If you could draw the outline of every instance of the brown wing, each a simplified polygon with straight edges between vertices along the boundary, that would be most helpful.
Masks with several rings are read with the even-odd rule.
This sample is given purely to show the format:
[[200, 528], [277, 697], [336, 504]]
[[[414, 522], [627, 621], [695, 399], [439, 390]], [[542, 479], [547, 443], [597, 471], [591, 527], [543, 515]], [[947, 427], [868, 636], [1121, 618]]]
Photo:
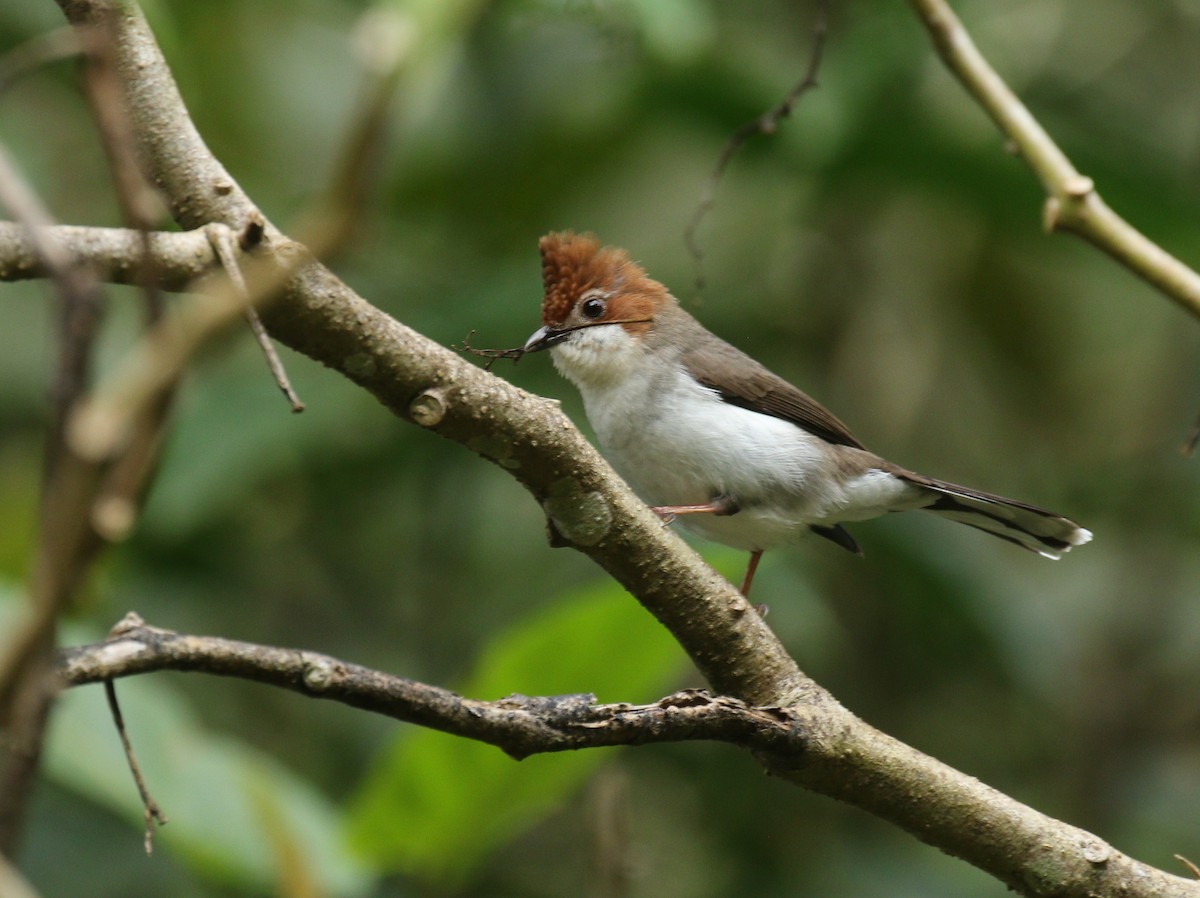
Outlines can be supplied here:
[[763, 414], [786, 420], [832, 443], [866, 449], [841, 421], [813, 399], [729, 344], [714, 340], [685, 351], [681, 359], [687, 371], [703, 385], [715, 391], [727, 402]]

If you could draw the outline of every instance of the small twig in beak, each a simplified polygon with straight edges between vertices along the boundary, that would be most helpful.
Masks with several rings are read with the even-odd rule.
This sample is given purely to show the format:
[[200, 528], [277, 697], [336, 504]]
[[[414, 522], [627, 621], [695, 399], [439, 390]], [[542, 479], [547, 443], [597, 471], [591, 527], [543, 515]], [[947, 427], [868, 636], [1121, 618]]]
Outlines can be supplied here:
[[471, 346], [469, 342], [476, 332], [472, 329], [463, 340], [461, 346], [452, 344], [451, 348], [456, 351], [468, 353], [489, 359], [484, 368], [489, 371], [497, 360], [511, 357], [515, 365], [526, 352], [525, 348], [519, 347], [501, 350], [497, 349], [482, 349]]

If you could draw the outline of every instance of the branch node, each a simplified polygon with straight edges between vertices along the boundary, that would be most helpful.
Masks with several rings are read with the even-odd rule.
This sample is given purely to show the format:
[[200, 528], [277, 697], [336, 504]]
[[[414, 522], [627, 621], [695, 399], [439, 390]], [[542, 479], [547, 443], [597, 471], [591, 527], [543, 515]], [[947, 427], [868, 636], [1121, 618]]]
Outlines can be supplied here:
[[245, 253], [261, 244], [265, 233], [266, 222], [259, 210], [254, 210], [250, 214], [246, 223], [239, 236], [239, 246]]
[[445, 392], [441, 387], [426, 389], [411, 401], [408, 411], [411, 419], [415, 424], [425, 428], [432, 428], [441, 423], [447, 410]]
[[99, 498], [92, 509], [91, 522], [94, 529], [106, 542], [115, 543], [123, 542], [130, 534], [136, 521], [137, 511], [135, 504], [127, 496], [115, 495]]
[[334, 682], [337, 677], [336, 665], [327, 658], [321, 657], [314, 657], [306, 660], [306, 664], [303, 675], [305, 685], [311, 692], [320, 693], [326, 691]]
[[1112, 855], [1112, 850], [1110, 846], [1103, 842], [1098, 840], [1087, 840], [1082, 847], [1082, 855], [1085, 860], [1094, 865], [1104, 865], [1109, 861]]
[[1083, 199], [1092, 194], [1095, 190], [1095, 186], [1094, 182], [1090, 177], [1082, 175], [1078, 175], [1071, 178], [1064, 183], [1063, 190], [1066, 195], [1075, 199]]
[[552, 547], [554, 533], [566, 539], [572, 546], [595, 546], [604, 538], [612, 527], [613, 513], [607, 501], [601, 493], [587, 489], [575, 477], [565, 477], [551, 484], [550, 495], [543, 501], [543, 508], [552, 524]]
[[144, 619], [135, 611], [130, 611], [110, 629], [107, 635], [108, 640], [112, 640], [117, 639], [135, 631], [144, 629], [146, 626]]

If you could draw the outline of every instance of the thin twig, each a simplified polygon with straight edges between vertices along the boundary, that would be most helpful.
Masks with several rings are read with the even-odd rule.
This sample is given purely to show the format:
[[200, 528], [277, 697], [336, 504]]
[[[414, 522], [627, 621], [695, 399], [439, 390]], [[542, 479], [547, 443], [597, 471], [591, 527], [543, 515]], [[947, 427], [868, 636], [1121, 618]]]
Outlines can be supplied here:
[[128, 351], [115, 371], [87, 397], [73, 416], [68, 432], [73, 448], [85, 459], [107, 459], [116, 457], [128, 444], [138, 418], [175, 384], [195, 355], [210, 341], [244, 317], [247, 305], [256, 306], [270, 302], [294, 273], [312, 260], [307, 248], [283, 239], [274, 246], [274, 252], [261, 258], [251, 257], [244, 274], [246, 290], [238, 290], [228, 276], [200, 288], [201, 299], [175, 311], [146, 331], [141, 340]]
[[[515, 365], [528, 351], [523, 347], [516, 347], [508, 349], [488, 349], [472, 347], [469, 342], [475, 333], [472, 329], [459, 345], [453, 343], [450, 347], [456, 351], [464, 352], [489, 359], [488, 363], [484, 366], [484, 370], [490, 370], [493, 364], [500, 359], [512, 359]], [[644, 317], [587, 322], [576, 325], [556, 329], [556, 334], [564, 334], [589, 328], [617, 325], [646, 323], [652, 319]]]
[[222, 224], [215, 223], [204, 228], [218, 259], [234, 287], [246, 300], [246, 317], [264, 355], [273, 378], [291, 405], [293, 413], [303, 412], [305, 407], [292, 386], [282, 362], [267, 331], [255, 309], [249, 302], [250, 296], [245, 280], [238, 265], [234, 247], [239, 243], [231, 229]]
[[[82, 80], [107, 160], [124, 222], [136, 231], [140, 249], [135, 264], [135, 279], [143, 294], [146, 311], [145, 327], [152, 327], [163, 317], [163, 292], [152, 243], [152, 230], [156, 222], [165, 217], [165, 208], [141, 166], [127, 106], [126, 86], [117, 63], [118, 11], [114, 9], [102, 13], [95, 24], [77, 29], [85, 53]], [[133, 527], [142, 496], [156, 467], [175, 390], [164, 390], [158, 400], [134, 423], [126, 450], [113, 460], [91, 498], [91, 524], [101, 542], [123, 539]]]
[[738, 128], [727, 141], [718, 157], [715, 167], [704, 187], [701, 198], [684, 231], [684, 241], [695, 263], [696, 276], [694, 284], [697, 295], [702, 293], [705, 285], [703, 266], [704, 253], [697, 236], [699, 226], [715, 204], [716, 192], [727, 168], [733, 158], [746, 142], [756, 135], [772, 135], [783, 119], [787, 118], [803, 95], [818, 86], [818, 77], [827, 40], [829, 0], [816, 0], [816, 16], [812, 30], [812, 46], [806, 70], [801, 78], [780, 103]]
[[153, 846], [154, 822], [161, 826], [167, 823], [168, 819], [150, 793], [146, 784], [127, 732], [117, 697], [113, 680], [105, 679], [104, 685], [107, 702], [125, 753], [128, 764], [144, 808], [145, 826], [144, 844], [147, 855], [153, 854]]
[[102, 12], [96, 25], [80, 27], [79, 32], [85, 51], [83, 82], [109, 166], [123, 218], [128, 226], [148, 232], [157, 221], [165, 217], [165, 208], [150, 180], [144, 175], [136, 150], [136, 142], [126, 104], [126, 89], [117, 62], [118, 10], [110, 9]]
[[[62, 225], [28, 227], [9, 221], [0, 221], [0, 281], [16, 281], [45, 278], [50, 272], [39, 247], [52, 246], [68, 260], [79, 260], [94, 277], [107, 283], [134, 285], [138, 280], [143, 249], [142, 233], [132, 229]], [[160, 283], [164, 290], [176, 292], [186, 289], [192, 281], [211, 271], [217, 261], [204, 229], [188, 231], [160, 231], [152, 233], [149, 241]]]
[[76, 30], [68, 25], [35, 35], [14, 47], [0, 59], [0, 96], [7, 92], [17, 81], [47, 64], [77, 55], [83, 50]]
[[1196, 878], [1200, 881], [1200, 868], [1194, 862], [1179, 854], [1175, 854], [1174, 857], [1187, 867]]
[[32, 245], [42, 270], [46, 273], [61, 296], [87, 296], [97, 289], [97, 282], [86, 271], [76, 264], [74, 258], [58, 241], [54, 220], [10, 157], [4, 146], [0, 143], [0, 203], [19, 224], [25, 240]]
[[451, 349], [488, 359], [483, 370], [490, 371], [495, 362], [501, 359], [512, 359], [516, 365], [526, 352], [523, 347], [516, 347], [508, 349], [492, 349], [473, 347], [470, 342], [476, 332], [473, 328], [462, 340], [460, 344], [451, 344]]

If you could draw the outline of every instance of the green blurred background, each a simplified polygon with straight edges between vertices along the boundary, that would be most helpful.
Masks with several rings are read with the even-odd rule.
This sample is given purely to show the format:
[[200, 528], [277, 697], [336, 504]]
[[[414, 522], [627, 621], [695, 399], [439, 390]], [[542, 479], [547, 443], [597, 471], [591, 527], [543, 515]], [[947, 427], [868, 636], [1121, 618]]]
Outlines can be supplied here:
[[[867, 555], [859, 560], [821, 541], [765, 556], [755, 594], [804, 669], [872, 724], [1048, 813], [1093, 831], [1145, 862], [1185, 874], [1174, 853], [1200, 860], [1200, 552], [1200, 464], [1177, 451], [1200, 406], [1199, 323], [1081, 241], [1041, 233], [1039, 186], [938, 63], [906, 3], [836, 4], [821, 82], [773, 137], [753, 140], [732, 164], [700, 233], [708, 284], [700, 297], [682, 234], [726, 136], [784, 95], [805, 68], [812, 4], [699, 0], [421, 0], [376, 6], [330, 0], [158, 0], [147, 10], [199, 129], [232, 173], [277, 224], [295, 223], [328, 178], [363, 82], [357, 43], [386, 34], [390, 15], [407, 16], [414, 42], [370, 212], [334, 268], [366, 298], [439, 342], [515, 347], [539, 324], [538, 235], [570, 226], [628, 248], [707, 325], [827, 403], [870, 447], [915, 470], [1055, 508], [1095, 530], [1095, 542], [1056, 564], [935, 519], [904, 514], [853, 528]], [[510, 761], [498, 752], [242, 682], [164, 674], [121, 685], [133, 739], [170, 822], [151, 860], [141, 855], [140, 812], [98, 689], [76, 690], [60, 707], [20, 864], [45, 895], [667, 896], [1005, 895], [1001, 884], [858, 811], [765, 778], [752, 760], [722, 745], [688, 744]], [[247, 333], [203, 359], [183, 389], [160, 477], [135, 536], [101, 563], [65, 638], [91, 640], [130, 608], [162, 627], [318, 650], [490, 699], [515, 692], [596, 692], [605, 700], [645, 701], [701, 681], [658, 626], [580, 554], [548, 548], [539, 509], [509, 476], [460, 448], [398, 421], [345, 380], [290, 352], [284, 359], [309, 411], [290, 415]], [[1200, 3], [1195, 0], [956, 1], [983, 50], [1116, 209], [1184, 260], [1200, 260]], [[51, 296], [44, 284], [4, 284], [0, 355], [0, 568], [10, 612], [27, 569], [54, 340]], [[0, 134], [62, 222], [109, 226], [120, 220], [72, 64], [55, 64], [0, 96]], [[62, 22], [51, 0], [9, 0], [0, 7], [0, 51]], [[493, 369], [529, 391], [556, 397], [582, 425], [581, 403], [543, 357]], [[114, 289], [102, 359], [109, 366], [137, 331], [137, 296]], [[742, 557], [700, 546], [731, 577]]]

